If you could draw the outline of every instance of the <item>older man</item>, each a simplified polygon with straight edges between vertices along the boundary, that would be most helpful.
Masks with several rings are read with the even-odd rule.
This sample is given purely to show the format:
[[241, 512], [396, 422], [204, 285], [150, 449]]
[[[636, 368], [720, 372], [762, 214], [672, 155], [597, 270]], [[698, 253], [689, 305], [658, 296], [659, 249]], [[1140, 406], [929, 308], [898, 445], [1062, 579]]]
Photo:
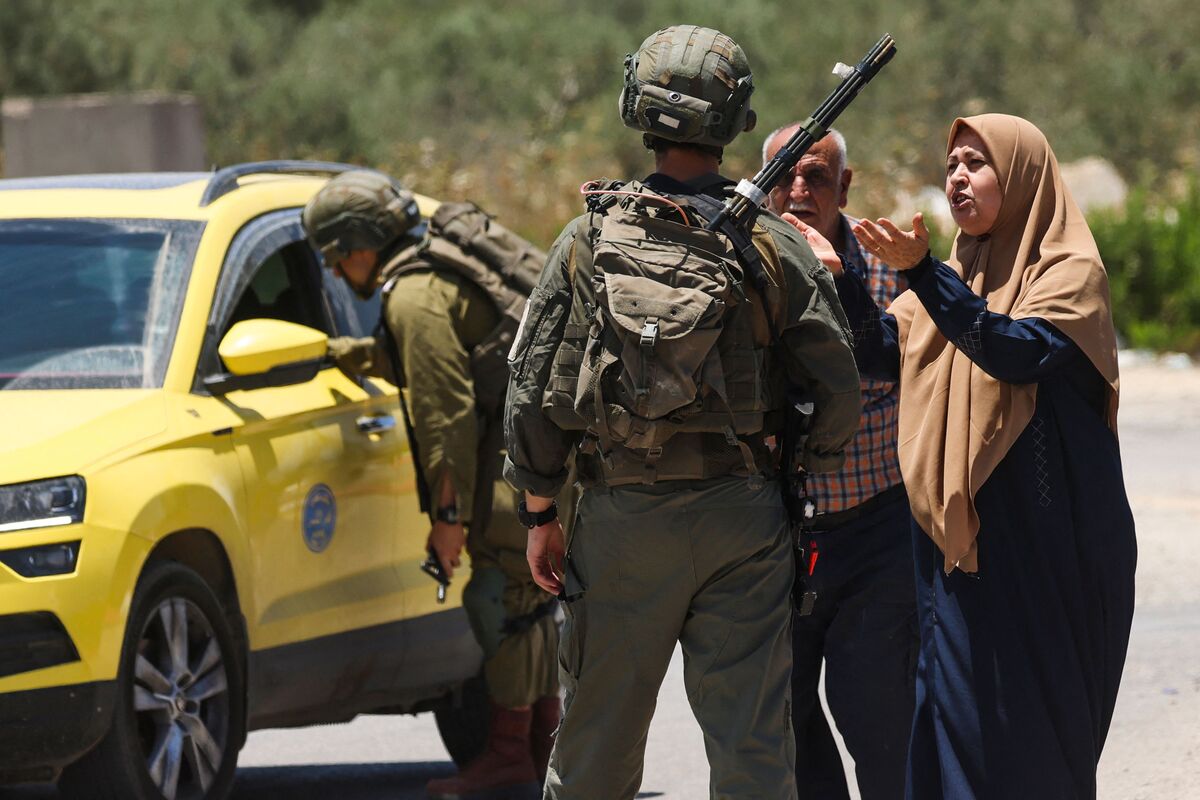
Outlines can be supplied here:
[[[901, 479], [896, 449], [898, 397], [896, 383], [862, 379], [862, 420], [841, 472], [811, 476], [807, 485], [818, 511], [810, 537], [807, 585], [817, 596], [810, 613], [795, 617], [793, 631], [793, 722], [796, 739], [796, 772], [800, 796], [828, 800], [850, 797], [840, 756], [817, 695], [822, 658], [826, 667], [826, 695], [832, 715], [856, 764], [859, 789], [864, 800], [903, 797], [905, 762], [913, 708], [913, 678], [918, 642], [908, 503]], [[796, 166], [791, 177], [770, 194], [770, 206], [789, 220], [813, 227], [834, 245], [846, 268], [860, 274], [880, 307], [886, 307], [906, 287], [899, 273], [866, 252], [857, 241], [844, 214], [852, 177], [843, 136], [832, 129]], [[799, 127], [795, 122], [772, 133], [763, 145], [765, 163]]]

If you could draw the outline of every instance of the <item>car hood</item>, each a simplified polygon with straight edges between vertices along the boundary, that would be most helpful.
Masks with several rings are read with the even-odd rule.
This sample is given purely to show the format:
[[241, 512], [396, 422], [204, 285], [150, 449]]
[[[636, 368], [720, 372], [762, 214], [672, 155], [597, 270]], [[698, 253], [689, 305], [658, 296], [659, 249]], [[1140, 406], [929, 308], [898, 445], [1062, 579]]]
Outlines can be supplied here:
[[99, 460], [112, 456], [166, 429], [165, 398], [159, 390], [88, 390], [38, 391], [0, 391], [0, 484], [79, 473]]

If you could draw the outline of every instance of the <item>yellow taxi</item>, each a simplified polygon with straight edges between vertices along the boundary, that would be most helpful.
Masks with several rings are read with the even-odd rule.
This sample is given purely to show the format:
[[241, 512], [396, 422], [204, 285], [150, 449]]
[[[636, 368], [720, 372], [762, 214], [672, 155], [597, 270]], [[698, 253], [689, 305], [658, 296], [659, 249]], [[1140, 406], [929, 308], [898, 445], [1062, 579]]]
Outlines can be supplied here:
[[[350, 720], [358, 714], [434, 711], [451, 756], [467, 760], [482, 746], [487, 699], [475, 680], [482, 661], [460, 603], [467, 572], [458, 573], [444, 604], [422, 566], [429, 523], [418, 509], [413, 468], [393, 386], [378, 380], [347, 377], [327, 360], [327, 336], [368, 334], [378, 318], [378, 301], [362, 302], [324, 269], [301, 229], [300, 210], [325, 181], [348, 165], [283, 161], [238, 165], [211, 173], [75, 176], [0, 181], [0, 696], [0, 783], [58, 780], [63, 797], [207, 799], [227, 796], [247, 730]], [[437, 203], [420, 197], [425, 214]]]

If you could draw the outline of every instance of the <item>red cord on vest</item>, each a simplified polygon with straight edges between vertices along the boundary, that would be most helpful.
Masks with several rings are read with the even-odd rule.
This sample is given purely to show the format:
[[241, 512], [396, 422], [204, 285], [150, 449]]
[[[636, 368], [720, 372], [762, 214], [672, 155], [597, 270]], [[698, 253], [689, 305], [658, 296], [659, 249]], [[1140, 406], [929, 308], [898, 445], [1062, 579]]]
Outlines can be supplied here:
[[592, 188], [599, 185], [599, 181], [588, 181], [581, 185], [580, 194], [585, 196], [594, 195], [620, 195], [644, 198], [668, 204], [677, 210], [687, 226], [693, 226], [683, 206], [666, 197], [656, 194], [618, 190], [600, 190]]

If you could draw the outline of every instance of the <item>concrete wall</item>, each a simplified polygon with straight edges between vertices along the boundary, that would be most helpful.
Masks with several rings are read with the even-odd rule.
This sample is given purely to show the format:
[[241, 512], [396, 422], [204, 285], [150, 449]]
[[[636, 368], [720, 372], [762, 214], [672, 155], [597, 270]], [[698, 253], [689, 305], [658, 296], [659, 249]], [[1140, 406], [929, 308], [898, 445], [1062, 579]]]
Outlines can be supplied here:
[[6, 98], [0, 106], [0, 131], [3, 137], [5, 178], [71, 174], [146, 171], [194, 171], [207, 169], [202, 110], [193, 96], [156, 93], [71, 95], [48, 98]]

